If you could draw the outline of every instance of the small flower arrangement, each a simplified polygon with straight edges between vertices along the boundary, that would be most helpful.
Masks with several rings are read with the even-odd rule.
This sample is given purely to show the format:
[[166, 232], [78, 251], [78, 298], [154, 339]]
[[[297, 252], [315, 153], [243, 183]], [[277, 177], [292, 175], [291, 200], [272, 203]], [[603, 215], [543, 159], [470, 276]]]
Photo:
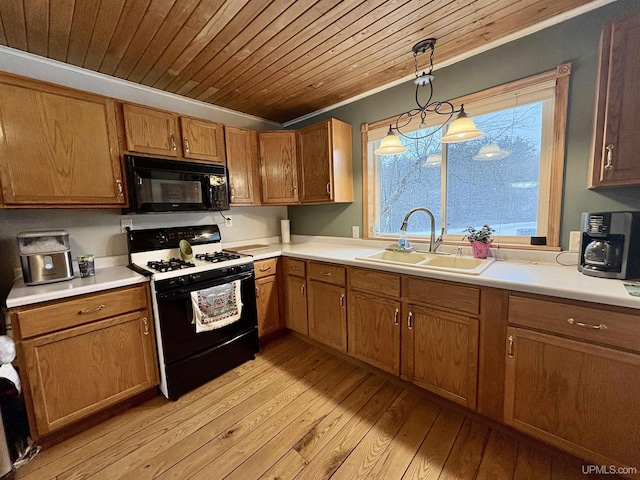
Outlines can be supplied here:
[[496, 232], [489, 225], [485, 224], [478, 230], [471, 226], [468, 226], [462, 231], [465, 232], [463, 239], [467, 239], [470, 243], [477, 242], [481, 242], [486, 244], [492, 242], [491, 234]]

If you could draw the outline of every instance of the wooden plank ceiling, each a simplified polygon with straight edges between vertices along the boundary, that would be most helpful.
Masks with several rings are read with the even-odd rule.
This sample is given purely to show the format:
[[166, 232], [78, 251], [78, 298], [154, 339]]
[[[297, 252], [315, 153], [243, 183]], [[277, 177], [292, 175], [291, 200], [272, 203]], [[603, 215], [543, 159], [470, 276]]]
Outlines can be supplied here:
[[437, 38], [435, 62], [441, 62], [594, 0], [191, 0], [0, 0], [0, 44], [213, 104], [280, 122], [284, 122], [352, 97], [406, 76], [414, 72], [411, 46], [428, 36]]

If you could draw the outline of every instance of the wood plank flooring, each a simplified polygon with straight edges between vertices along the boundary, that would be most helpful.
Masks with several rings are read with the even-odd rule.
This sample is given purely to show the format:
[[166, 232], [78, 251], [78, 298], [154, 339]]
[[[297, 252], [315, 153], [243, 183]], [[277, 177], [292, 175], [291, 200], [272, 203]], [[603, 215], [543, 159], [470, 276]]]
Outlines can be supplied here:
[[489, 427], [455, 410], [445, 408], [420, 395], [291, 336], [285, 336], [266, 345], [256, 359], [230, 371], [174, 402], [157, 397], [45, 451], [15, 473], [18, 480], [143, 479], [298, 479], [319, 478], [346, 479], [384, 479], [499, 480], [503, 479], [568, 480], [590, 477], [581, 474], [582, 461], [560, 453], [552, 454]]

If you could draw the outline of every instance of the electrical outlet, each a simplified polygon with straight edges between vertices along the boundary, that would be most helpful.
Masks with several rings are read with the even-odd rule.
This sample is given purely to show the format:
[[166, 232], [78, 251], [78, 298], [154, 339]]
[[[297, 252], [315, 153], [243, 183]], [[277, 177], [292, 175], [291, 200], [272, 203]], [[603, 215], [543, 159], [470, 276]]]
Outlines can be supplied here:
[[231, 216], [226, 216], [225, 219], [225, 227], [233, 227], [233, 223], [232, 218]]
[[581, 232], [579, 231], [570, 231], [569, 247], [568, 251], [578, 251], [579, 249]]
[[360, 236], [359, 230], [359, 226], [352, 226], [352, 237], [355, 238], [359, 238]]
[[132, 229], [133, 229], [133, 219], [129, 218], [121, 218], [120, 222], [121, 226], [121, 233], [127, 233], [127, 228]]

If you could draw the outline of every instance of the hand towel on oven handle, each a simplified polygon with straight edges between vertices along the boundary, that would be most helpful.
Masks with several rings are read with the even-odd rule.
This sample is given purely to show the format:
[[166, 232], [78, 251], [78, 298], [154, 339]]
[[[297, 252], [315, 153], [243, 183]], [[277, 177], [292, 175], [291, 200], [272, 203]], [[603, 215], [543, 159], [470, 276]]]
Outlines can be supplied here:
[[192, 322], [195, 326], [196, 333], [204, 332], [221, 328], [237, 321], [241, 318], [242, 310], [242, 306], [240, 284], [240, 280], [236, 280], [231, 282], [196, 291], [191, 292], [191, 299], [193, 310], [193, 318]]

